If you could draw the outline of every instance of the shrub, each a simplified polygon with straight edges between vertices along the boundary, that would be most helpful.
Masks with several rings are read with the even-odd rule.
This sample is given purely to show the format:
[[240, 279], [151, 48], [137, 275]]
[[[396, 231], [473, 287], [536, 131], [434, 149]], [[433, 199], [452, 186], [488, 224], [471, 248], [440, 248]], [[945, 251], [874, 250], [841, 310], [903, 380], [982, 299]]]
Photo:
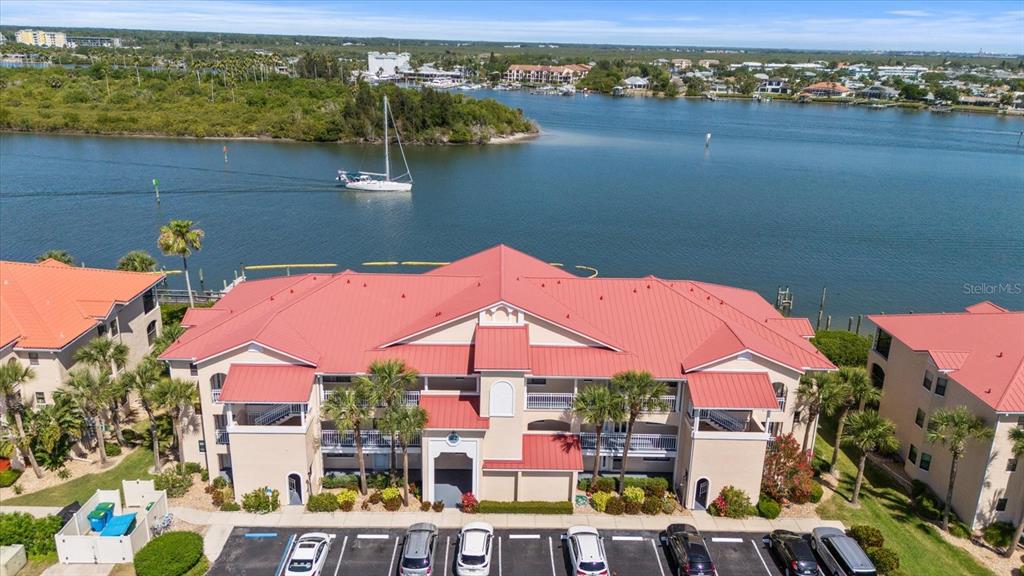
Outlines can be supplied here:
[[621, 515], [625, 510], [625, 505], [623, 499], [617, 496], [614, 496], [607, 502], [605, 512], [611, 515]]
[[750, 515], [754, 509], [749, 498], [743, 490], [730, 486], [725, 486], [709, 507], [708, 512], [715, 516], [721, 516], [733, 518], [744, 518]]
[[762, 494], [759, 499], [757, 506], [757, 509], [759, 516], [769, 519], [775, 519], [781, 514], [781, 507], [779, 503], [766, 494]]
[[883, 547], [885, 542], [884, 537], [879, 529], [870, 525], [855, 525], [846, 531], [848, 535], [855, 540], [865, 549]]
[[383, 500], [383, 505], [386, 511], [396, 511], [400, 509], [403, 501], [401, 497]]
[[971, 534], [970, 530], [963, 521], [956, 520], [958, 521], [951, 522], [949, 528], [949, 534], [955, 537], [963, 539], [969, 538]]
[[223, 505], [225, 501], [224, 490], [214, 488], [208, 492], [211, 494], [211, 504], [215, 507], [219, 507]]
[[985, 542], [996, 548], [1004, 548], [1009, 545], [1013, 534], [1014, 528], [1013, 524], [1006, 522], [996, 522], [986, 526], [983, 530], [982, 535]]
[[200, 479], [204, 482], [208, 482], [209, 480], [209, 472], [207, 469], [203, 468], [200, 472]]
[[591, 495], [591, 504], [594, 509], [599, 512], [606, 512], [606, 506], [610, 499], [614, 497], [614, 493], [610, 492], [596, 492]]
[[214, 478], [212, 484], [214, 488], [222, 489], [228, 485], [227, 479], [223, 476], [219, 476]]
[[479, 502], [475, 496], [470, 492], [466, 492], [468, 493], [463, 494], [461, 501], [461, 508], [463, 512], [468, 513], [476, 513]]
[[914, 507], [916, 512], [925, 519], [933, 521], [937, 521], [941, 516], [942, 506], [936, 497], [926, 490], [918, 495], [914, 498]]
[[402, 499], [402, 493], [400, 489], [396, 487], [387, 487], [380, 492], [380, 498], [384, 505], [386, 510], [393, 511], [397, 510], [401, 507]]
[[198, 463], [194, 462], [186, 462], [184, 465], [185, 472], [190, 474], [199, 473], [203, 470], [202, 466]]
[[820, 502], [824, 494], [824, 489], [822, 485], [816, 482], [813, 482], [810, 494], [810, 502], [811, 502], [816, 504]]
[[389, 474], [385, 473], [370, 473], [367, 477], [368, 488], [376, 490], [381, 490], [391, 485], [391, 480]]
[[154, 481], [154, 485], [157, 490], [166, 490], [168, 498], [177, 498], [183, 496], [193, 484], [193, 478], [191, 474], [185, 473], [176, 468], [172, 468], [166, 472], [157, 475]]
[[182, 576], [190, 572], [203, 558], [203, 540], [201, 536], [192, 532], [175, 531], [163, 534], [153, 539], [135, 554], [134, 561], [135, 572], [139, 576]]
[[229, 511], [227, 512], [237, 511], [241, 510], [241, 506], [237, 503], [233, 501], [228, 501], [220, 506], [220, 511]]
[[8, 469], [6, 470], [0, 471], [0, 487], [6, 488], [12, 486], [20, 477], [23, 471]]
[[664, 503], [664, 499], [652, 497], [647, 497], [642, 504], [641, 510], [644, 514], [651, 515], [656, 515], [660, 513]]
[[896, 552], [888, 548], [882, 547], [873, 547], [866, 550], [869, 557], [879, 574], [888, 575], [894, 574], [899, 570], [900, 562], [899, 557]]
[[616, 482], [615, 478], [607, 477], [598, 477], [591, 482], [591, 487], [592, 491], [603, 492], [614, 492], [616, 489]]
[[337, 494], [336, 499], [340, 510], [345, 511], [351, 511], [354, 507], [357, 497], [357, 490], [346, 488]]
[[628, 502], [632, 502], [640, 505], [644, 501], [645, 495], [644, 491], [642, 488], [635, 486], [627, 486], [623, 492], [623, 498]]
[[476, 511], [480, 513], [508, 513], [515, 514], [519, 513], [528, 514], [573, 514], [573, 503], [567, 500], [563, 501], [516, 501], [508, 502], [483, 500], [478, 503]]
[[591, 482], [591, 478], [580, 478], [577, 483], [577, 489], [581, 491], [588, 492], [590, 488]]
[[624, 512], [629, 515], [636, 515], [641, 512], [642, 504], [643, 503], [639, 502], [628, 500], [624, 500]]
[[636, 487], [642, 489], [646, 496], [652, 496], [656, 498], [663, 498], [668, 489], [668, 480], [663, 477], [626, 477], [623, 483], [624, 489], [627, 490], [631, 487]]
[[121, 455], [122, 451], [122, 447], [120, 445], [113, 442], [105, 443], [105, 452], [107, 457], [115, 457]]
[[310, 495], [307, 502], [307, 510], [311, 512], [331, 512], [336, 511], [339, 507], [339, 503], [337, 498], [334, 494], [328, 493], [322, 493], [318, 494]]
[[439, 500], [433, 503], [432, 508], [434, 512], [442, 512], [444, 509], [445, 505], [443, 501]]
[[430, 511], [431, 507], [431, 502], [427, 501], [422, 501], [420, 505], [420, 510], [424, 512]]
[[323, 478], [322, 482], [322, 486], [329, 489], [340, 488], [353, 489], [358, 488], [359, 484], [358, 476], [351, 474], [332, 474]]
[[769, 448], [765, 456], [762, 478], [762, 491], [778, 502], [786, 500], [803, 503], [809, 500], [813, 474], [806, 456], [801, 449], [800, 444], [792, 434], [788, 434], [776, 438]]
[[53, 553], [56, 549], [54, 535], [62, 526], [60, 518], [53, 516], [47, 516], [43, 518], [36, 518], [26, 513], [0, 513], [0, 545], [5, 546], [15, 544], [24, 544], [27, 556], [36, 557]]
[[856, 366], [861, 367], [866, 365], [868, 352], [872, 342], [870, 337], [861, 336], [852, 332], [837, 330], [826, 330], [816, 332], [815, 336], [810, 340], [821, 353], [838, 366]]
[[280, 504], [279, 499], [279, 492], [273, 489], [268, 496], [267, 491], [268, 489], [264, 487], [256, 489], [243, 495], [242, 500], [242, 507], [246, 512], [263, 514], [275, 511], [279, 508]]
[[381, 493], [379, 490], [375, 490], [370, 493], [368, 500], [369, 504], [376, 504], [380, 503], [382, 499]]
[[665, 514], [673, 514], [676, 510], [676, 501], [672, 498], [664, 498], [662, 505], [662, 512]]

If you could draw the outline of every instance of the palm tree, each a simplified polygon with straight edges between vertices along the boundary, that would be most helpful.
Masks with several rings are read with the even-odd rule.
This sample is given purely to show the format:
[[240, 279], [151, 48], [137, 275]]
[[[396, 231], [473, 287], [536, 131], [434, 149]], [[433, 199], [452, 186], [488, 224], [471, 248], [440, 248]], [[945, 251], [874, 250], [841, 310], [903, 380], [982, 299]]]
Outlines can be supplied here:
[[[89, 365], [98, 372], [108, 369], [111, 375], [116, 375], [118, 371], [124, 369], [127, 361], [129, 350], [125, 344], [115, 341], [107, 337], [100, 337], [94, 339], [77, 350], [74, 355], [75, 361]], [[111, 395], [110, 416], [115, 430], [115, 434], [119, 444], [126, 445], [120, 426], [120, 411], [126, 392], [112, 387], [110, 391]], [[113, 384], [119, 387], [119, 381], [113, 380]]]
[[88, 419], [92, 420], [95, 434], [98, 444], [101, 466], [107, 466], [107, 459], [105, 445], [104, 423], [103, 419], [105, 411], [109, 408], [109, 401], [111, 397], [112, 382], [109, 371], [105, 369], [96, 372], [86, 369], [75, 369], [70, 372], [70, 377], [66, 384], [65, 393]]
[[168, 224], [161, 227], [157, 243], [163, 254], [181, 256], [183, 263], [183, 272], [186, 282], [186, 286], [189, 296], [190, 307], [194, 307], [194, 298], [192, 292], [188, 270], [188, 257], [194, 251], [200, 250], [205, 232], [201, 229], [193, 227], [193, 220], [171, 220]]
[[36, 262], [42, 262], [49, 259], [55, 260], [72, 267], [74, 263], [73, 257], [67, 251], [58, 249], [52, 249], [44, 252], [36, 257]]
[[395, 477], [396, 465], [396, 429], [391, 424], [393, 420], [392, 416], [403, 403], [405, 391], [414, 386], [418, 377], [418, 373], [409, 367], [400, 359], [376, 360], [369, 365], [367, 376], [361, 376], [356, 379], [357, 386], [364, 386], [369, 392], [369, 401], [372, 406], [384, 408], [382, 428], [390, 432], [391, 439], [390, 454], [390, 476], [393, 481]]
[[409, 466], [408, 453], [410, 444], [420, 437], [427, 423], [428, 415], [424, 409], [416, 404], [411, 406], [402, 404], [396, 411], [393, 418], [393, 427], [402, 445], [403, 459], [403, 483], [404, 489], [403, 500], [405, 506], [409, 506]]
[[156, 270], [157, 262], [155, 258], [145, 251], [139, 250], [135, 250], [127, 253], [118, 261], [117, 270], [139, 272], [152, 272]]
[[[1017, 427], [1013, 427], [1009, 432], [1009, 438], [1011, 442], [1011, 453], [1019, 460], [1024, 453], [1024, 429]], [[1003, 555], [1008, 558], [1012, 557], [1015, 550], [1024, 530], [1024, 507], [1022, 507], [1017, 519], [1016, 526], [1012, 538]], [[1020, 483], [1023, 490], [1024, 488], [1024, 483]]]
[[148, 356], [134, 369], [121, 374], [122, 387], [127, 390], [135, 391], [143, 408], [149, 420], [154, 460], [154, 472], [158, 474], [162, 471], [162, 464], [160, 459], [158, 426], [154, 410], [158, 407], [157, 397], [155, 392], [162, 375], [162, 368], [153, 356]]
[[943, 510], [942, 529], [948, 532], [951, 503], [959, 462], [967, 448], [967, 443], [971, 440], [982, 440], [991, 439], [994, 434], [993, 428], [982, 418], [970, 412], [965, 405], [936, 410], [932, 415], [927, 427], [926, 440], [930, 443], [937, 443], [947, 448], [951, 456], [951, 464], [946, 497]]
[[197, 383], [179, 378], [164, 378], [155, 386], [154, 397], [157, 401], [157, 405], [166, 408], [172, 415], [177, 446], [179, 465], [183, 467], [185, 462], [184, 451], [184, 429], [191, 415], [192, 406], [198, 401]]
[[[635, 422], [642, 413], [667, 410], [668, 405], [661, 397], [668, 393], [665, 383], [654, 380], [650, 373], [643, 371], [634, 371], [630, 370], [613, 375], [611, 385], [618, 396], [622, 398], [624, 408], [627, 418], [627, 428], [619, 479], [619, 493], [624, 491], [624, 479], [627, 466], [630, 445]], [[595, 457], [599, 457], [600, 451], [599, 446], [595, 453]]]
[[811, 433], [816, 427], [818, 418], [824, 407], [831, 404], [836, 391], [835, 378], [830, 372], [822, 374], [806, 374], [800, 378], [797, 393], [799, 402], [805, 407], [807, 413], [805, 421], [805, 426], [802, 450], [805, 454], [808, 453]]
[[600, 467], [600, 454], [601, 436], [604, 426], [609, 422], [620, 422], [625, 420], [625, 405], [621, 396], [608, 385], [591, 385], [583, 388], [577, 394], [574, 400], [572, 411], [573, 415], [584, 423], [594, 426], [596, 439], [595, 455], [592, 474], [594, 481], [598, 478]]
[[852, 505], [857, 505], [864, 477], [867, 455], [873, 452], [890, 452], [898, 449], [898, 442], [895, 437], [895, 426], [893, 422], [880, 416], [877, 411], [860, 411], [851, 415], [843, 436], [840, 440], [846, 445], [857, 448], [860, 452], [858, 463], [858, 470], [851, 500]]
[[173, 343], [184, 334], [185, 328], [178, 323], [171, 324], [162, 326], [161, 333], [156, 339], [153, 346], [152, 354], [157, 357], [161, 354]]
[[831, 415], [837, 414], [836, 441], [831, 458], [830, 474], [836, 474], [840, 442], [837, 440], [842, 438], [845, 424], [848, 415], [853, 406], [857, 405], [861, 411], [868, 402], [874, 403], [881, 399], [881, 390], [871, 382], [866, 369], [861, 367], [845, 366], [840, 368], [836, 376], [837, 381], [835, 391], [827, 407], [827, 412]]
[[321, 406], [321, 419], [326, 420], [333, 420], [339, 430], [353, 430], [355, 445], [360, 477], [360, 491], [364, 496], [367, 492], [367, 483], [364, 454], [361, 433], [363, 423], [371, 418], [367, 400], [368, 390], [357, 382], [353, 388], [344, 388], [333, 391], [324, 401]]
[[20, 387], [35, 377], [35, 373], [30, 367], [22, 365], [17, 359], [12, 357], [4, 364], [0, 366], [0, 398], [8, 413], [13, 415], [17, 434], [16, 443], [19, 450], [31, 465], [37, 478], [42, 478], [43, 474], [30, 448], [25, 433], [22, 415], [24, 408], [21, 396]]

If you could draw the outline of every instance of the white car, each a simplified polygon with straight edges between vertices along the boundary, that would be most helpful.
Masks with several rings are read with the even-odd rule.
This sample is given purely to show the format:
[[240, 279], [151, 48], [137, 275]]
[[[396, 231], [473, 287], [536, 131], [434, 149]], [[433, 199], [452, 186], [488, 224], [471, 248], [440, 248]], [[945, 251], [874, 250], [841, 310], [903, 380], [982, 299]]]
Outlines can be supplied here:
[[483, 522], [471, 522], [463, 527], [459, 535], [459, 548], [456, 560], [456, 576], [489, 576], [490, 572], [493, 535], [493, 528], [490, 524]]
[[336, 536], [323, 533], [315, 532], [301, 535], [297, 540], [289, 556], [284, 573], [285, 576], [320, 576], [329, 554], [330, 549]]
[[602, 540], [597, 529], [589, 526], [575, 526], [568, 529], [566, 536], [570, 558], [576, 576], [608, 576], [609, 571]]

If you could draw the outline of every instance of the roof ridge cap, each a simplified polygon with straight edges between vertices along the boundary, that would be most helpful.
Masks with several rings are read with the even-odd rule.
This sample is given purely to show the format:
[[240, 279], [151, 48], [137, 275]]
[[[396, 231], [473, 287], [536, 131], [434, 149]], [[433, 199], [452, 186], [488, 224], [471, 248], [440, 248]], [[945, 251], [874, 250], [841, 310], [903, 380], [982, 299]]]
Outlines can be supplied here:
[[95, 267], [78, 265], [68, 265], [63, 263], [58, 267], [43, 266], [46, 261], [40, 262], [26, 262], [10, 260], [0, 260], [0, 263], [7, 265], [14, 265], [38, 268], [52, 268], [62, 270], [67, 270], [90, 271], [140, 276], [145, 275], [153, 275], [166, 276], [166, 274], [160, 271], [144, 272]]

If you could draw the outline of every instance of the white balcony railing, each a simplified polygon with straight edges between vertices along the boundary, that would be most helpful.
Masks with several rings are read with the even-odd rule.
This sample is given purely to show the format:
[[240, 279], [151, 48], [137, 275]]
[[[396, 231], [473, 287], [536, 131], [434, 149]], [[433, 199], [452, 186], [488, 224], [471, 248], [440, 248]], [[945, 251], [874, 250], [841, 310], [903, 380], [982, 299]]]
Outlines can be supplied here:
[[574, 393], [527, 393], [527, 409], [536, 410], [564, 410], [572, 408], [574, 400]]
[[780, 411], [784, 411], [785, 410], [786, 398], [785, 396], [781, 396], [777, 397], [778, 406]]
[[676, 395], [664, 395], [666, 396], [661, 396], [661, 400], [667, 404], [667, 410], [655, 410], [649, 412], [653, 413], [676, 412]]
[[304, 404], [281, 404], [273, 407], [260, 413], [250, 415], [249, 421], [249, 425], [263, 426], [274, 425], [293, 416], [302, 414], [304, 408]]
[[721, 428], [728, 431], [739, 432], [745, 431], [747, 427], [746, 422], [737, 419], [722, 411], [714, 410], [700, 410], [696, 412], [700, 419], [709, 421]]
[[[634, 433], [630, 440], [630, 453], [661, 452], [673, 452], [677, 450], [677, 439], [675, 435], [665, 434], [642, 434]], [[601, 433], [601, 453], [621, 453], [625, 445], [626, 433]], [[582, 450], [594, 451], [596, 446], [596, 433], [586, 432], [580, 434], [581, 446]]]
[[213, 402], [218, 403], [220, 402], [221, 390], [222, 389], [212, 389], [211, 394], [212, 392], [212, 398]]
[[[337, 430], [321, 430], [321, 448], [356, 448], [354, 431]], [[362, 430], [360, 435], [364, 449], [381, 448], [389, 448], [391, 445], [391, 439], [389, 434], [376, 430]], [[413, 442], [418, 445], [420, 439], [417, 439]]]
[[[404, 403], [407, 405], [419, 405], [420, 391], [415, 390], [413, 391], [406, 391], [404, 394]], [[322, 389], [321, 396], [321, 401], [326, 400], [327, 396], [329, 396], [331, 391], [326, 389]], [[369, 402], [360, 402], [361, 406], [365, 407], [369, 407]], [[379, 408], [384, 408], [384, 403], [379, 403], [374, 407]]]
[[229, 443], [229, 436], [226, 430], [222, 428], [220, 429], [216, 429], [215, 433], [216, 437], [216, 443], [225, 445]]

